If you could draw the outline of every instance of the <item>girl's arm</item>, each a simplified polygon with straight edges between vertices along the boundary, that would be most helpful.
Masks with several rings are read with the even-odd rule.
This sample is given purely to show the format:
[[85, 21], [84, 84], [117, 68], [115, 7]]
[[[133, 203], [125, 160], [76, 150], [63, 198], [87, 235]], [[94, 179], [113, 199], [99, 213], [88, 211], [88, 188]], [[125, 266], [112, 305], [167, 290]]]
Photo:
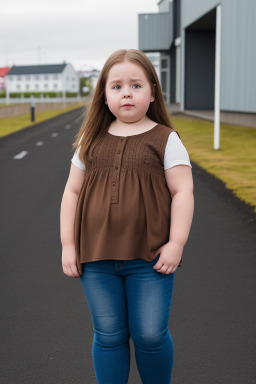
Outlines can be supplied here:
[[79, 274], [76, 263], [75, 241], [74, 234], [74, 224], [77, 204], [78, 198], [84, 179], [85, 171], [80, 169], [72, 163], [71, 165], [69, 177], [66, 184], [61, 204], [60, 219], [60, 234], [62, 246], [62, 263], [63, 271], [67, 276], [74, 277], [79, 277]]
[[158, 272], [165, 273], [173, 273], [177, 268], [181, 258], [183, 250], [188, 238], [192, 222], [194, 207], [193, 185], [192, 172], [190, 167], [185, 165], [178, 165], [166, 170], [165, 171], [165, 175], [167, 184], [172, 197], [171, 212], [171, 221], [169, 242], [164, 245], [157, 250], [156, 255], [160, 252], [161, 253], [158, 261], [154, 267]]

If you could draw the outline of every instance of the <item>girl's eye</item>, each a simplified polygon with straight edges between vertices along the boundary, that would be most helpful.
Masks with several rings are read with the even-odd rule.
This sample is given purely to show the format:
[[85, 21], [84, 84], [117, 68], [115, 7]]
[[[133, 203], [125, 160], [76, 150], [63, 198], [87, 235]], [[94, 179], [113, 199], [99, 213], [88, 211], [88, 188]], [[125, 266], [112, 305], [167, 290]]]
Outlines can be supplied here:
[[120, 89], [120, 86], [118, 85], [116, 85], [112, 88], [118, 90]]
[[140, 88], [141, 86], [139, 84], [135, 84], [134, 87], [136, 89]]

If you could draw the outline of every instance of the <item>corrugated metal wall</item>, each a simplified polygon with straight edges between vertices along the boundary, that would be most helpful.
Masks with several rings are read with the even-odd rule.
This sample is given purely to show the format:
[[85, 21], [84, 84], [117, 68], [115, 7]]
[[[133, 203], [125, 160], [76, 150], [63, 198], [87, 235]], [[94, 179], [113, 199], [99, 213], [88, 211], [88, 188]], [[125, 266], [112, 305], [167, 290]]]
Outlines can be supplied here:
[[173, 39], [173, 7], [171, 2], [170, 4], [169, 12], [168, 12], [141, 14], [138, 15], [139, 19], [139, 37], [139, 49], [145, 51], [152, 52], [156, 51], [157, 52], [169, 50]]
[[[221, 110], [248, 112], [256, 112], [256, 73], [255, 69], [256, 55], [256, 0], [182, 0], [181, 5], [181, 23], [182, 25], [182, 30], [219, 4], [222, 4], [221, 43]], [[182, 76], [184, 76], [184, 48], [183, 51], [183, 57]], [[184, 32], [181, 37], [184, 38]], [[182, 42], [184, 46], [184, 40]]]
[[256, 58], [256, 0], [224, 0], [222, 10], [222, 25], [221, 80], [221, 109], [226, 110], [234, 110], [246, 112], [256, 112], [256, 72], [255, 68]]
[[172, 24], [170, 22], [172, 15], [172, 9], [170, 13], [143, 14], [139, 14], [139, 49], [145, 51], [152, 52], [157, 51], [168, 50], [172, 42], [173, 37], [173, 33], [171, 28]]
[[181, 0], [181, 18], [182, 28], [185, 28], [193, 22], [195, 21], [213, 8], [217, 6], [219, 4], [223, 2], [223, 0], [222, 1], [218, 0]]

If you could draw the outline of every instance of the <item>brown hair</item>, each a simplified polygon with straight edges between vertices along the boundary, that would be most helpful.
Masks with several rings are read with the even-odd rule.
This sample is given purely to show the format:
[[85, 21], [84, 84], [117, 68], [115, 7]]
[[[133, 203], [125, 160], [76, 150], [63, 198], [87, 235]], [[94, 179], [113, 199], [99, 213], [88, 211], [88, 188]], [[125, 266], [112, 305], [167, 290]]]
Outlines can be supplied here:
[[86, 169], [91, 159], [93, 149], [102, 138], [112, 122], [116, 119], [105, 103], [105, 89], [108, 73], [113, 65], [126, 61], [126, 60], [138, 65], [142, 68], [151, 86], [155, 101], [151, 102], [146, 115], [152, 120], [159, 124], [162, 124], [173, 129], [172, 125], [169, 118], [158, 77], [152, 64], [148, 57], [141, 51], [133, 49], [126, 50], [124, 49], [120, 49], [111, 54], [105, 63], [98, 79], [91, 103], [86, 113], [84, 120], [73, 144], [73, 150], [80, 146], [79, 159], [85, 163]]

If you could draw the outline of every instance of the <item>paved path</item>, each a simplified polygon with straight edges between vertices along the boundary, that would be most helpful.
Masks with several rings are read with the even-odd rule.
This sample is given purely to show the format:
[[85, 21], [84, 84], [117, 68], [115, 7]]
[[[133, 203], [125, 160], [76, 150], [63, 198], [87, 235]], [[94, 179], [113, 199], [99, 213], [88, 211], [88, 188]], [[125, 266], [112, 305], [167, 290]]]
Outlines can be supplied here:
[[[61, 247], [59, 231], [59, 218], [61, 199], [69, 172], [72, 154], [72, 143], [81, 121], [81, 110], [76, 110], [0, 140], [0, 161], [1, 183], [0, 193], [1, 233], [0, 244], [1, 266], [0, 270], [1, 284], [0, 306], [1, 310], [1, 372], [0, 381], [4, 384], [96, 384], [93, 368], [91, 350], [93, 332], [90, 314], [79, 280], [70, 278], [63, 274], [61, 266]], [[175, 345], [175, 354], [172, 384], [256, 384], [256, 308], [255, 304], [256, 282], [256, 255], [255, 216], [252, 211], [226, 191], [221, 183], [193, 164], [193, 172], [195, 187], [195, 214], [189, 240], [184, 251], [184, 264], [176, 272], [169, 326]], [[136, 384], [140, 382], [134, 357], [134, 348], [131, 340], [131, 367], [129, 383]]]

